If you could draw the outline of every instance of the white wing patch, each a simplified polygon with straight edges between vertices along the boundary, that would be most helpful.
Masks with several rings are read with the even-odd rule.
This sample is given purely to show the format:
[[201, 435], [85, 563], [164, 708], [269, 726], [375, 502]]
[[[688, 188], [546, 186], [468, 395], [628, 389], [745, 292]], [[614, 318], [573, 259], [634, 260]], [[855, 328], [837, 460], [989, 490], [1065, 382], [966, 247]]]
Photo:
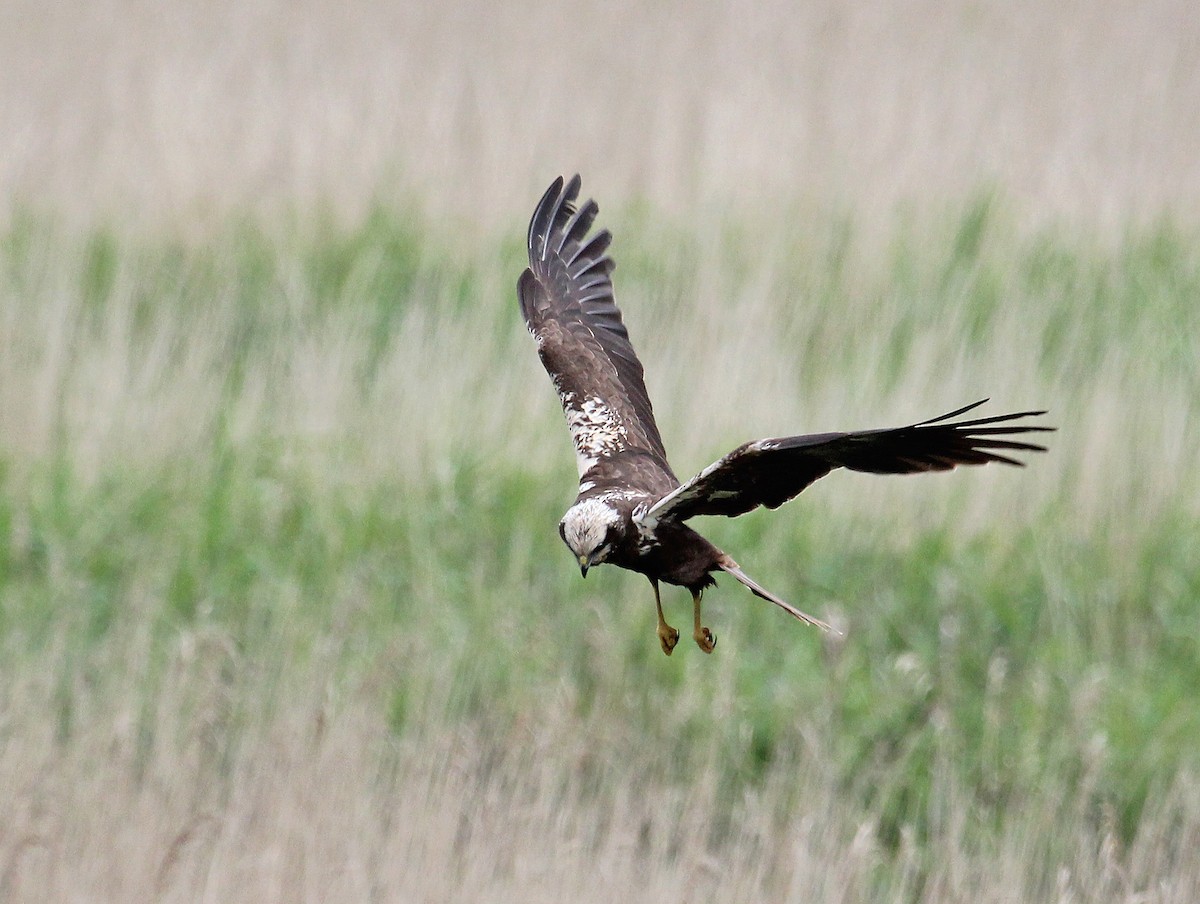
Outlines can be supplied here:
[[580, 403], [573, 392], [560, 392], [560, 397], [574, 445], [579, 473], [581, 478], [603, 457], [614, 455], [627, 449], [627, 429], [615, 412], [597, 397], [585, 397]]
[[648, 523], [644, 520], [648, 506], [645, 502], [633, 508], [632, 519], [639, 536], [639, 550], [644, 553], [657, 546], [658, 542], [654, 532], [654, 525]]
[[700, 495], [698, 484], [726, 463], [730, 456], [726, 456], [711, 464], [694, 477], [681, 485], [655, 503], [643, 514], [639, 517], [637, 512], [633, 513], [636, 522], [645, 525], [647, 529], [652, 530], [657, 526], [660, 515], [666, 510], [678, 504], [691, 501]]

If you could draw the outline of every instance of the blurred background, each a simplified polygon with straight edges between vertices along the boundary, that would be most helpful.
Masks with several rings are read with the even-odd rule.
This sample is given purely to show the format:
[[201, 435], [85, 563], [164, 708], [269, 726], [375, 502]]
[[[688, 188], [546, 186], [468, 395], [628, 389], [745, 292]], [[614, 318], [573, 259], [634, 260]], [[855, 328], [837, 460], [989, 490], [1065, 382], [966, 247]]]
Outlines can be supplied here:
[[[0, 813], [0, 900], [643, 900], [1192, 902], [1200, 896], [1200, 428], [1200, 15], [1186, 2], [567, 3], [59, 2], [0, 4]], [[902, 480], [836, 473], [781, 510], [697, 525], [765, 585], [844, 631], [821, 637], [725, 583], [705, 598], [718, 649], [660, 655], [646, 581], [608, 568], [581, 583], [554, 530], [577, 481], [563, 418], [515, 306], [528, 217], [551, 179], [578, 171], [614, 236], [615, 284], [677, 473], [690, 474], [749, 437], [906, 424], [991, 396], [982, 414], [1046, 407], [1059, 431], [1022, 472], [998, 466]], [[669, 619], [685, 621], [686, 598], [664, 593]]]
[[1200, 186], [1195, 140], [1200, 124], [1200, 26], [1186, 2], [951, 3], [565, 4], [345, 4], [317, 2], [180, 5], [123, 0], [78, 6], [11, 0], [3, 8], [0, 189], [17, 201], [88, 220], [104, 215], [177, 223], [324, 202], [351, 217], [386, 192], [416, 197], [432, 215], [454, 215], [480, 228], [503, 229], [525, 216], [528, 200], [562, 169], [577, 169], [602, 185], [608, 206], [636, 199], [687, 219], [712, 206], [758, 210], [792, 201], [887, 216], [898, 206], [933, 207], [995, 185], [1031, 220], [1062, 219], [1107, 229], [1197, 207]]

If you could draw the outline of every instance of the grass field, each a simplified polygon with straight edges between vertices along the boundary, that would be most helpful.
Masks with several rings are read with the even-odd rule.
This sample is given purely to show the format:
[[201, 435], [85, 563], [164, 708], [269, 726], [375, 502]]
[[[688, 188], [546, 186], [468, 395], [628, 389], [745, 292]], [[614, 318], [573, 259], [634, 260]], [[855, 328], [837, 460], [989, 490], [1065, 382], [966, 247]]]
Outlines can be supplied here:
[[[1200, 897], [1200, 329], [1200, 228], [1187, 209], [1200, 190], [1193, 154], [1200, 70], [1185, 49], [1197, 26], [1166, 2], [1058, 20], [1038, 6], [1022, 27], [992, 7], [964, 7], [932, 28], [901, 4], [870, 17], [835, 2], [790, 19], [786, 8], [718, 6], [669, 30], [623, 33], [630, 9], [549, 16], [541, 34], [564, 81], [548, 88], [523, 22], [466, 2], [441, 19], [370, 4], [353, 24], [318, 2], [289, 17], [267, 2], [187, 18], [132, 2], [92, 21], [52, 4], [0, 28], [0, 143], [0, 633], [0, 901], [1103, 901], [1189, 903]], [[993, 467], [902, 480], [836, 473], [781, 510], [700, 525], [766, 586], [842, 629], [826, 636], [797, 624], [727, 580], [705, 597], [717, 651], [658, 651], [650, 589], [639, 576], [599, 568], [583, 583], [555, 532], [577, 479], [561, 412], [516, 309], [525, 224], [543, 184], [577, 160], [615, 238], [616, 285], [676, 471], [687, 475], [751, 436], [909, 423], [991, 395], [986, 413], [1048, 406], [1051, 450], [1021, 470]], [[686, 621], [686, 593], [664, 599], [676, 624]], [[40, 81], [19, 68], [46, 47]], [[711, 73], [695, 60], [718, 48]]]
[[[1140, 895], [1184, 901], [1197, 889], [1200, 577], [1195, 555], [1197, 365], [1185, 324], [1200, 281], [1195, 239], [1163, 227], [1107, 252], [1045, 233], [1022, 239], [982, 201], [923, 245], [899, 231], [890, 255], [863, 255], [845, 222], [765, 248], [742, 242], [735, 227], [698, 241], [617, 212], [620, 291], [644, 354], [668, 443], [685, 471], [756, 432], [911, 420], [994, 390], [1002, 407], [1048, 404], [1061, 431], [1031, 467], [898, 480], [835, 474], [786, 510], [706, 525], [763, 580], [843, 627], [841, 638], [808, 631], [731, 586], [709, 595], [720, 646], [711, 659], [684, 647], [669, 661], [656, 649], [649, 589], [639, 577], [604, 570], [580, 583], [553, 526], [572, 493], [573, 465], [556, 403], [516, 316], [510, 277], [521, 269], [519, 239], [459, 255], [403, 211], [378, 214], [346, 232], [314, 226], [274, 235], [243, 228], [195, 248], [24, 222], [4, 236], [2, 608], [6, 728], [1, 756], [6, 890], [65, 897], [94, 882], [124, 900], [157, 888], [169, 897], [386, 897], [593, 896], [592, 869], [644, 896], [926, 899]], [[744, 334], [722, 343], [724, 317], [742, 322]]]

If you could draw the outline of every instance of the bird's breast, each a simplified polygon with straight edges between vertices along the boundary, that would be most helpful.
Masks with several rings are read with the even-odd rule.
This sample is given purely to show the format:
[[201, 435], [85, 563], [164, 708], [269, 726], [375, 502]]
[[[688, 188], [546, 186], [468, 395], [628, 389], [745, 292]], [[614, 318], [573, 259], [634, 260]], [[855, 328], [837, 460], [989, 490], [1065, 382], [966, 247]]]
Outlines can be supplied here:
[[721, 552], [698, 533], [679, 523], [660, 522], [655, 529], [639, 529], [634, 537], [620, 549], [622, 561], [613, 562], [642, 573], [653, 579], [672, 584], [691, 587], [706, 585], [711, 582], [706, 575], [716, 567]]

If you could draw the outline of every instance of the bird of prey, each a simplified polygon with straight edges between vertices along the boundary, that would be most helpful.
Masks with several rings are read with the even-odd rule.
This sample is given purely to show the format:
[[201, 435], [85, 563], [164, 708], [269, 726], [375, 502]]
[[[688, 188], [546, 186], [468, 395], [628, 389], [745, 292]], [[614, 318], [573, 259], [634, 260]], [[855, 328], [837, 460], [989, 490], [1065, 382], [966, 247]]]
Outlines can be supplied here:
[[581, 183], [578, 175], [566, 183], [558, 177], [539, 201], [528, 228], [528, 265], [518, 282], [520, 308], [562, 404], [575, 449], [580, 480], [578, 496], [559, 523], [559, 531], [585, 577], [589, 569], [606, 562], [646, 575], [653, 587], [657, 612], [657, 633], [663, 652], [671, 655], [680, 634], [664, 620], [659, 582], [686, 587], [693, 597], [695, 642], [706, 654], [713, 650], [716, 638], [700, 617], [703, 590], [715, 584], [713, 572], [727, 572], [752, 591], [805, 623], [828, 629], [827, 625], [760, 586], [732, 558], [684, 523], [698, 515], [738, 516], [760, 506], [775, 509], [836, 468], [883, 474], [915, 473], [996, 462], [1020, 466], [1013, 453], [1046, 451], [1043, 446], [1007, 437], [1054, 429], [1012, 422], [1046, 413], [1030, 411], [966, 420], [952, 420], [984, 403], [980, 401], [935, 418], [899, 428], [761, 439], [743, 444], [681, 484], [671, 469], [643, 379], [643, 370], [614, 299], [609, 231], [590, 232], [599, 207], [591, 200], [575, 206]]

